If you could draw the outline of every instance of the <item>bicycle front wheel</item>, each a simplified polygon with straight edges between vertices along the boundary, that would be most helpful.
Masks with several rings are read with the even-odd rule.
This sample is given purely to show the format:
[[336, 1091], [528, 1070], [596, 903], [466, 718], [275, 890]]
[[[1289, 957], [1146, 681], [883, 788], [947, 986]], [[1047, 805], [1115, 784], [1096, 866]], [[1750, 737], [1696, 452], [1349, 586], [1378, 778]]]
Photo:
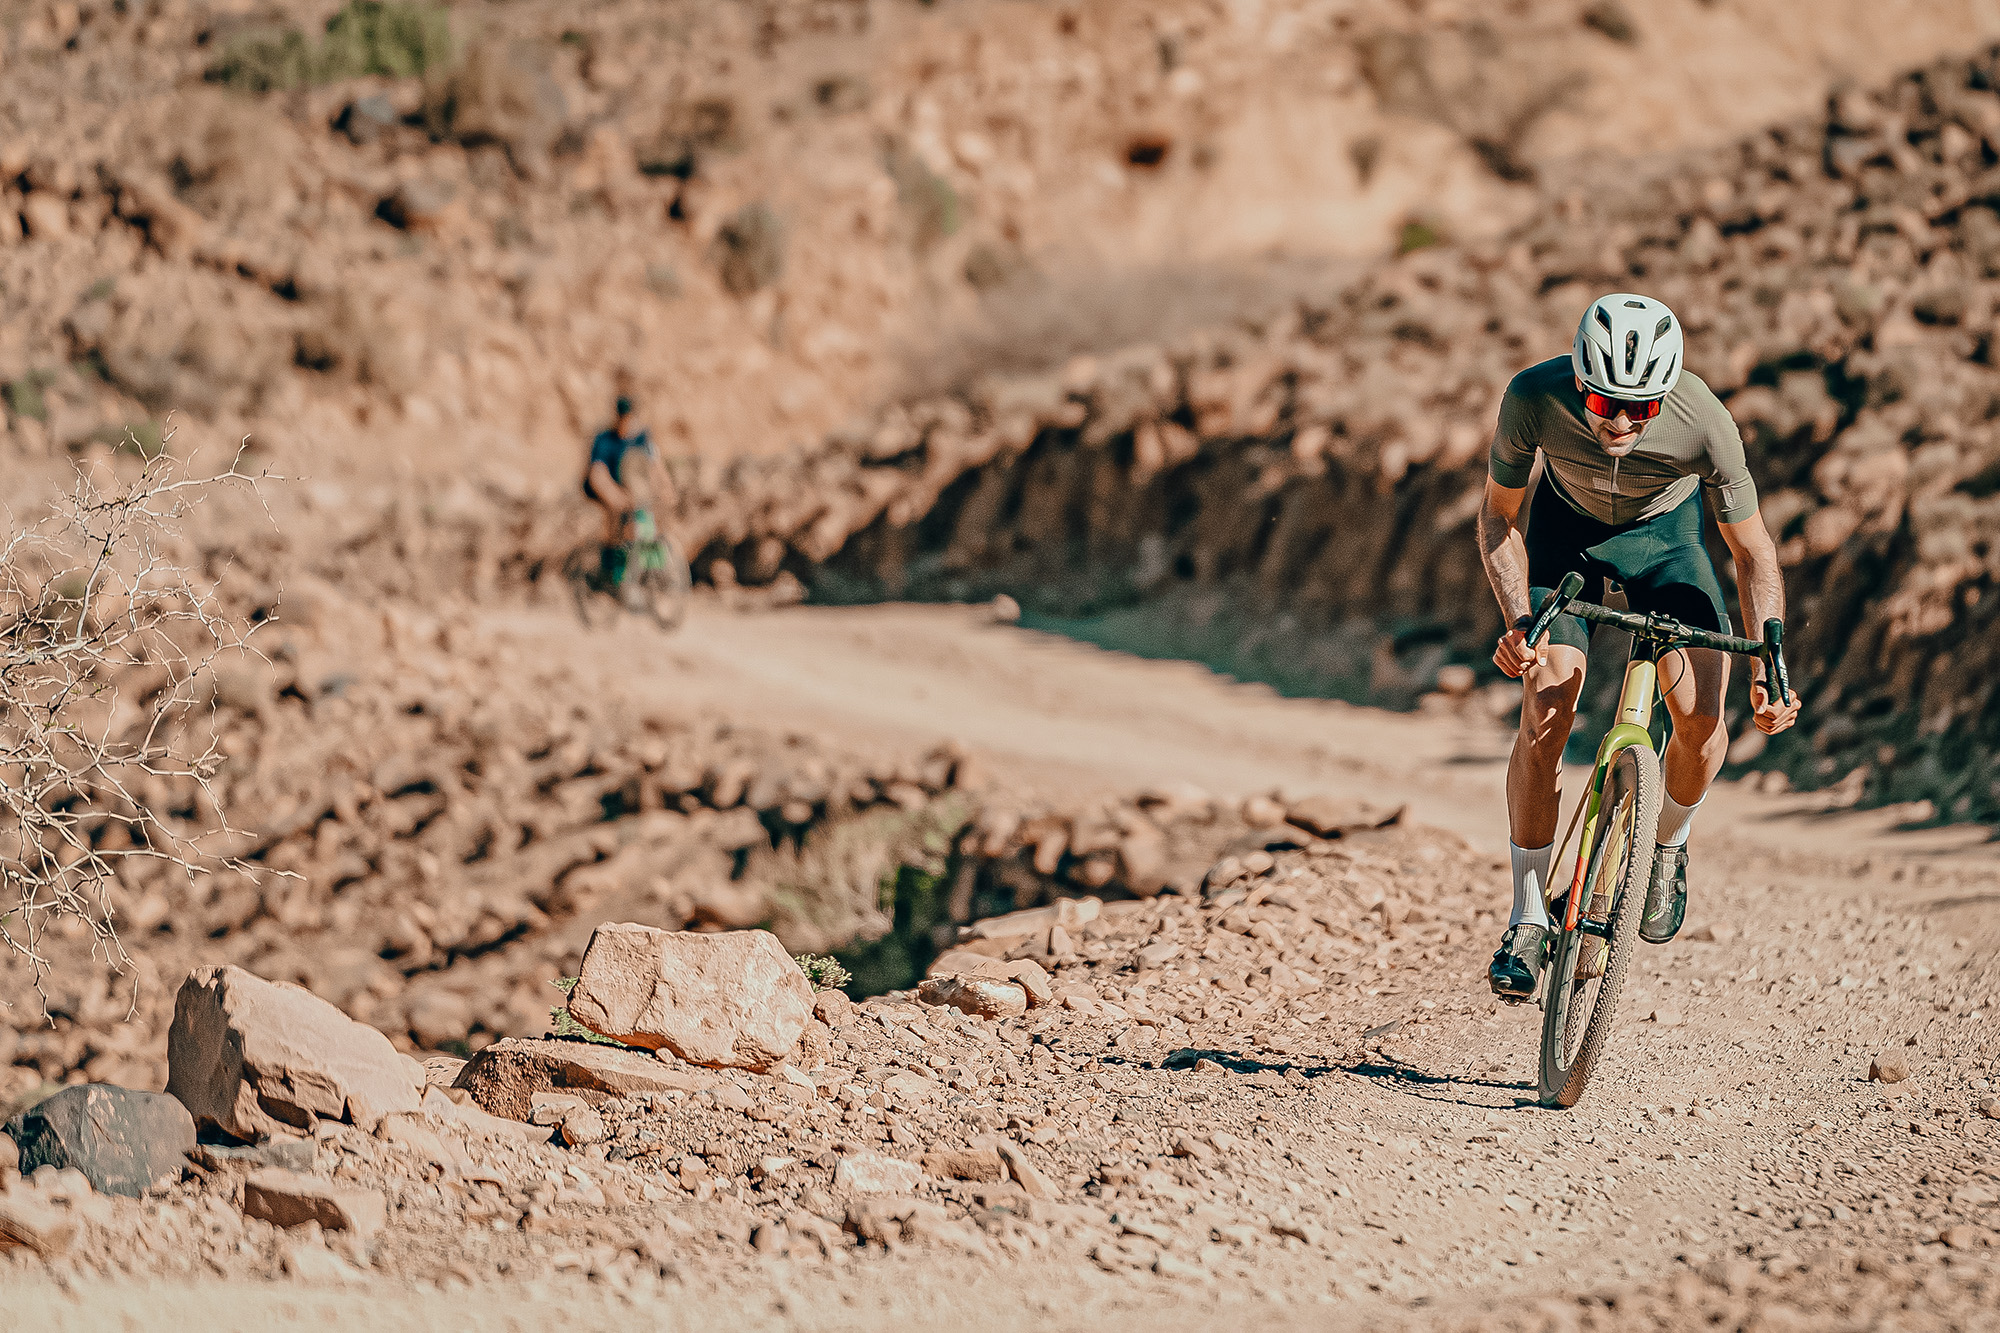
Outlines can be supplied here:
[[675, 630], [685, 617], [691, 594], [691, 573], [685, 560], [671, 540], [662, 538], [656, 541], [635, 543], [631, 552], [624, 595], [628, 609], [648, 615], [665, 630]]
[[[1579, 929], [1558, 932], [1546, 983], [1539, 1078], [1539, 1098], [1546, 1107], [1571, 1107], [1580, 1099], [1607, 1045], [1624, 976], [1634, 950], [1652, 868], [1662, 786], [1658, 756], [1650, 749], [1635, 745], [1619, 753], [1607, 775], [1600, 811], [1600, 830], [1583, 886]], [[1608, 948], [1600, 963], [1590, 954]]]

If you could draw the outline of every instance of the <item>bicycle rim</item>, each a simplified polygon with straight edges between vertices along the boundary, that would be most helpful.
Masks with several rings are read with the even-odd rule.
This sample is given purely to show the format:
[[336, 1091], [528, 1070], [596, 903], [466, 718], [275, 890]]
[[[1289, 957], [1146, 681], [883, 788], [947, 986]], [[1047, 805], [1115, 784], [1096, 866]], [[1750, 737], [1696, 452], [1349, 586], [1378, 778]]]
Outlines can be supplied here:
[[640, 564], [635, 581], [639, 592], [639, 605], [635, 608], [647, 614], [664, 630], [676, 629], [685, 616], [691, 592], [691, 574], [685, 561], [671, 542], [663, 540], [634, 550]]
[[613, 613], [599, 591], [596, 582], [600, 560], [599, 547], [588, 545], [572, 552], [565, 561], [563, 575], [580, 621], [587, 629], [602, 628]]
[[1604, 832], [1583, 887], [1585, 908], [1608, 925], [1608, 954], [1600, 977], [1576, 977], [1584, 949], [1597, 938], [1581, 929], [1560, 934], [1548, 971], [1540, 1065], [1539, 1094], [1543, 1105], [1569, 1107], [1580, 1099], [1607, 1044], [1625, 972], [1634, 951], [1651, 869], [1662, 787], [1658, 759], [1652, 750], [1634, 746], [1622, 752], [1607, 775]]

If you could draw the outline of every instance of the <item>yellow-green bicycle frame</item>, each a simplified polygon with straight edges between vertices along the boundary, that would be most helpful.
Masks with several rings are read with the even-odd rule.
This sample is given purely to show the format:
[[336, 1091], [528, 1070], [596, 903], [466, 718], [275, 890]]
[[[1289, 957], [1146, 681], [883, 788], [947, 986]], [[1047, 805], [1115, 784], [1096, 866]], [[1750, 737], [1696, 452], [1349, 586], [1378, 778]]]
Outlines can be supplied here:
[[1650, 731], [1658, 676], [1656, 662], [1646, 657], [1633, 657], [1627, 665], [1615, 724], [1604, 735], [1597, 751], [1590, 789], [1585, 803], [1581, 837], [1573, 879], [1567, 891], [1568, 899], [1565, 909], [1564, 930], [1576, 930], [1584, 896], [1583, 889], [1597, 850], [1602, 801], [1608, 774], [1620, 753], [1635, 746], [1654, 749]]

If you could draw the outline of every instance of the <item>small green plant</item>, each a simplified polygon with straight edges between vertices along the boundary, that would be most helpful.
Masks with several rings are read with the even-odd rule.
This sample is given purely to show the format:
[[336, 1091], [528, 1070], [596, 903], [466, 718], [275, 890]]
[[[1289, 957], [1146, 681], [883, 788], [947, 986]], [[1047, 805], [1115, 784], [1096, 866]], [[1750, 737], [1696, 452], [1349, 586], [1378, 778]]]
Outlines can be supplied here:
[[328, 20], [321, 40], [316, 43], [295, 26], [247, 33], [230, 42], [207, 77], [243, 92], [257, 93], [316, 85], [368, 75], [396, 78], [413, 77], [448, 64], [451, 56], [449, 13], [443, 5], [386, 0], [353, 0]]
[[[593, 1043], [622, 1047], [626, 1044], [597, 1033], [578, 1023], [569, 1013], [565, 1004], [551, 1006], [550, 1013], [552, 1035], [558, 1039], [579, 1038]], [[550, 983], [563, 992], [566, 998], [579, 982], [579, 977], [557, 978]]]
[[1441, 244], [1444, 238], [1438, 225], [1433, 221], [1422, 218], [1412, 218], [1403, 223], [1398, 235], [1397, 254], [1402, 255]]
[[840, 989], [848, 985], [852, 979], [851, 974], [838, 960], [830, 956], [806, 954], [795, 955], [795, 960], [801, 968], [815, 991]]
[[16, 416], [34, 419], [46, 423], [48, 412], [45, 390], [55, 382], [55, 373], [44, 370], [36, 370], [5, 384], [4, 393], [8, 409]]

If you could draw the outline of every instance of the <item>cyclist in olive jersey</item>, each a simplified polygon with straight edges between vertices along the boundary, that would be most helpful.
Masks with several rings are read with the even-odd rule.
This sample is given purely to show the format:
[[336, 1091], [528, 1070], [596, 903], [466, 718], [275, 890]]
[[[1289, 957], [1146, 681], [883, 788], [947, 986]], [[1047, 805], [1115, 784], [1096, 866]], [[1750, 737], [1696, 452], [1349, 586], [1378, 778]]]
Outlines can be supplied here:
[[[1732, 555], [1746, 619], [1753, 626], [1784, 614], [1784, 591], [1775, 546], [1762, 521], [1739, 434], [1726, 408], [1699, 377], [1684, 371], [1682, 326], [1661, 301], [1621, 292], [1593, 301], [1579, 325], [1571, 353], [1530, 367], [1513, 378], [1502, 402], [1478, 529], [1482, 558], [1508, 628], [1493, 657], [1501, 671], [1525, 681], [1521, 721], [1507, 776], [1514, 897], [1508, 926], [1488, 972], [1493, 991], [1511, 1002], [1534, 998], [1549, 928], [1545, 894], [1558, 816], [1560, 763], [1584, 680], [1588, 627], [1575, 616], [1560, 616], [1542, 648], [1530, 651], [1524, 630], [1568, 571], [1585, 576], [1584, 601], [1601, 602], [1607, 579], [1621, 583], [1633, 611], [1663, 613], [1694, 627], [1732, 633], [1724, 597], [1702, 539], [1705, 494]], [[1660, 660], [1660, 686], [1674, 729], [1663, 762], [1665, 791], [1641, 936], [1652, 944], [1671, 941], [1685, 917], [1687, 841], [1693, 815], [1720, 769], [1729, 743], [1722, 712], [1730, 658], [1711, 649], [1681, 649]], [[1750, 687], [1756, 727], [1771, 735], [1792, 726], [1799, 705], [1780, 705], [1766, 689], [1763, 662], [1755, 662]], [[1526, 525], [1522, 507], [1538, 453], [1543, 472]]]

